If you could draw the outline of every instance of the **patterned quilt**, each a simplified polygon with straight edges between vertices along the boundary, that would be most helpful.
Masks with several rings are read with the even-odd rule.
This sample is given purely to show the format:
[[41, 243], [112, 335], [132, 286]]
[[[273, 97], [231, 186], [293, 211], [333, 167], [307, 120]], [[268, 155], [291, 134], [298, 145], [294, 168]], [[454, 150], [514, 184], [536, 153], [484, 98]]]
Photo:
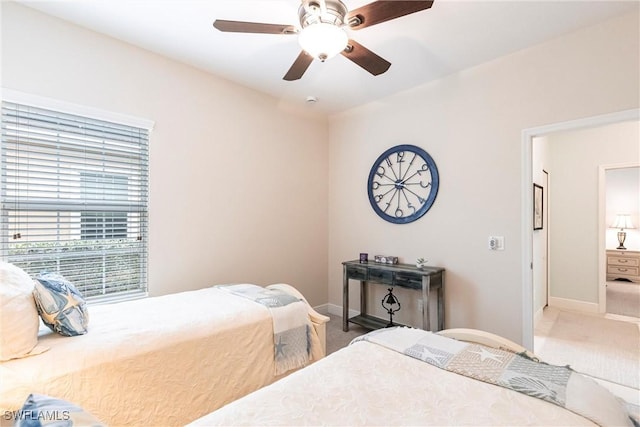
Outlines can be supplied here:
[[521, 355], [500, 349], [459, 341], [422, 330], [404, 327], [396, 327], [378, 330], [357, 338], [353, 342], [364, 340], [377, 344], [446, 370], [485, 382], [507, 388], [555, 404], [580, 415], [602, 426], [630, 426], [634, 424], [623, 405], [618, 399], [596, 382], [574, 371], [567, 366], [557, 366], [535, 361]]
[[235, 295], [253, 300], [269, 309], [273, 321], [274, 341], [275, 375], [279, 375], [304, 366], [309, 363], [311, 352], [311, 326], [308, 316], [307, 305], [299, 299], [281, 290], [269, 289], [250, 284], [239, 284], [235, 285], [219, 285], [215, 287]]

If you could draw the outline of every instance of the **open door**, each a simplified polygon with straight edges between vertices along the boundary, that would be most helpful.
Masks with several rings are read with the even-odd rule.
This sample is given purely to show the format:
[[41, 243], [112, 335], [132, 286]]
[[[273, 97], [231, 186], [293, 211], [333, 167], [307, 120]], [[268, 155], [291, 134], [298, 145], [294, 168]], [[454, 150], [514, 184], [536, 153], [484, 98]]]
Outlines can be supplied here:
[[534, 210], [533, 215], [534, 219], [532, 235], [532, 264], [533, 306], [534, 326], [541, 317], [544, 309], [549, 303], [549, 231], [550, 227], [549, 220], [549, 202], [550, 198], [549, 175], [546, 169], [549, 161], [548, 154], [548, 141], [546, 137], [541, 137], [533, 139], [532, 179], [534, 198], [533, 206]]

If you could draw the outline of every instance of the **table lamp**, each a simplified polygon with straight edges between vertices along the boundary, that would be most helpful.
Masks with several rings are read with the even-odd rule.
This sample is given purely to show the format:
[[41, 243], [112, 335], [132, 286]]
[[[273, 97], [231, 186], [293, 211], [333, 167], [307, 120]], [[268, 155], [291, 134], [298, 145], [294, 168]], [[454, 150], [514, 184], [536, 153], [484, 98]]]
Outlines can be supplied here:
[[626, 250], [627, 248], [624, 247], [624, 242], [626, 238], [626, 234], [625, 229], [631, 229], [635, 228], [631, 221], [631, 216], [628, 214], [617, 214], [614, 222], [611, 226], [611, 228], [615, 228], [621, 230], [617, 234], [619, 245], [616, 249]]

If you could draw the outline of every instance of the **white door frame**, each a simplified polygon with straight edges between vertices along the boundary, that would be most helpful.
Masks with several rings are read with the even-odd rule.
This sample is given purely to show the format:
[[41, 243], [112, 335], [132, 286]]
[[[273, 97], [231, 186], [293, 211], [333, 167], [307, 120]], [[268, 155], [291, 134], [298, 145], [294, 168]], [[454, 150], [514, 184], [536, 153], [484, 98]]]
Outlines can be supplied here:
[[[640, 120], [640, 109], [632, 109], [623, 111], [532, 128], [524, 129], [521, 135], [522, 152], [521, 201], [521, 226], [522, 248], [521, 270], [522, 274], [522, 345], [529, 349], [533, 349], [533, 267], [533, 219], [531, 214], [533, 209], [532, 192], [533, 177], [532, 170], [533, 152], [532, 154], [533, 139], [539, 137], [558, 132], [598, 127], [621, 122]], [[599, 267], [599, 278], [604, 274], [603, 264], [601, 261]]]
[[544, 228], [545, 238], [545, 245], [544, 249], [545, 253], [545, 265], [544, 269], [545, 273], [544, 281], [545, 291], [545, 300], [543, 306], [543, 308], [549, 305], [550, 289], [549, 282], [550, 274], [550, 270], [549, 266], [550, 262], [550, 243], [549, 245], [551, 227], [550, 220], [550, 216], [549, 212], [551, 207], [549, 202], [552, 190], [550, 184], [550, 179], [549, 172], [543, 169], [544, 185], [545, 190], [544, 197], [543, 222], [543, 223], [548, 225]]

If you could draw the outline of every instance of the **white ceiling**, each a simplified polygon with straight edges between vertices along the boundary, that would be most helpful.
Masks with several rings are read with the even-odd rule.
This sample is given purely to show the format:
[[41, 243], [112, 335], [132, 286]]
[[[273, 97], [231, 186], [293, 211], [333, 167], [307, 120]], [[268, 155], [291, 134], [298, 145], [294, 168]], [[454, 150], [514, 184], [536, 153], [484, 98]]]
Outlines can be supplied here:
[[[319, 101], [312, 108], [328, 113], [336, 112], [414, 87], [438, 78], [630, 11], [638, 12], [640, 1], [593, 1], [575, 0], [553, 1], [466, 1], [436, 0], [430, 9], [357, 31], [348, 30], [350, 37], [392, 63], [391, 68], [385, 74], [375, 77], [340, 55], [323, 63], [314, 61], [300, 81], [288, 82], [281, 79], [300, 52], [296, 36], [218, 32], [212, 26], [213, 20], [220, 19], [298, 25], [297, 10], [301, 0], [16, 0], [21, 3], [49, 14], [188, 64], [248, 87], [270, 94], [280, 99], [303, 105], [308, 96], [316, 96]], [[372, 0], [342, 0], [351, 11]]]

